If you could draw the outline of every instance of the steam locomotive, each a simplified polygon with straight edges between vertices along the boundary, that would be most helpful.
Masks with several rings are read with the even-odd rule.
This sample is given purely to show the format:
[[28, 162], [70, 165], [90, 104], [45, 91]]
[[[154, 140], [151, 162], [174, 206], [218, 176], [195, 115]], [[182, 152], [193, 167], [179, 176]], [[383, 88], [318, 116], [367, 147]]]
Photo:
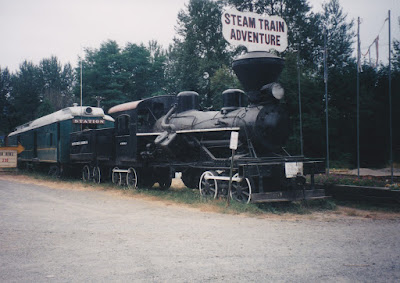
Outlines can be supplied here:
[[[184, 91], [175, 96], [171, 95], [153, 97], [112, 107], [108, 113], [115, 121], [114, 127], [96, 128], [70, 133], [69, 161], [67, 165], [82, 168], [82, 179], [86, 181], [90, 180], [99, 183], [108, 177], [115, 183], [129, 187], [148, 186], [158, 183], [161, 189], [169, 188], [174, 172], [182, 172], [182, 179], [186, 186], [199, 189], [202, 196], [216, 198], [220, 196], [229, 197], [241, 202], [290, 201], [290, 200], [324, 198], [324, 191], [314, 187], [314, 174], [323, 173], [325, 166], [323, 160], [280, 154], [288, 136], [289, 118], [286, 110], [281, 102], [284, 95], [284, 89], [276, 82], [284, 66], [284, 60], [268, 52], [249, 52], [234, 60], [233, 69], [245, 90], [229, 89], [223, 92], [223, 107], [218, 111], [202, 111], [199, 106], [199, 95], [192, 91]], [[236, 132], [240, 135], [234, 156], [229, 146], [231, 132]], [[310, 184], [306, 183], [305, 175], [312, 175]]]

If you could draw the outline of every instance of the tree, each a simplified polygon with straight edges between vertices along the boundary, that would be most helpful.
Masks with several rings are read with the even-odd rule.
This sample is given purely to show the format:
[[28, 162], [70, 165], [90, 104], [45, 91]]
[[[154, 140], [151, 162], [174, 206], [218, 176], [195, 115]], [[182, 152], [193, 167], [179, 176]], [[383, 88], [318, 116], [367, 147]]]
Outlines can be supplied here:
[[174, 92], [186, 90], [191, 90], [199, 92], [204, 106], [209, 107], [213, 105], [213, 99], [218, 94], [211, 92], [208, 78], [213, 76], [218, 69], [225, 65], [230, 65], [232, 54], [227, 51], [227, 44], [222, 35], [222, 26], [221, 22], [222, 6], [219, 2], [215, 2], [210, 0], [191, 0], [186, 7], [186, 9], [181, 11], [178, 15], [177, 33], [179, 37], [174, 39], [174, 43], [170, 49], [168, 55], [168, 62], [174, 65], [168, 69], [169, 81], [174, 83], [168, 87]]
[[[352, 29], [354, 25], [353, 19], [349, 23], [347, 20], [347, 16], [340, 5], [338, 0], [330, 0], [329, 2], [322, 5], [324, 11], [320, 15], [320, 20], [321, 26], [325, 26], [327, 35], [327, 46], [329, 54], [327, 62], [328, 62], [328, 67], [330, 72], [343, 70], [348, 65], [350, 61], [355, 60], [352, 56], [353, 49], [352, 48], [354, 41], [355, 34]], [[323, 42], [322, 38], [324, 34], [320, 34], [320, 41]]]
[[9, 102], [10, 94], [12, 88], [11, 81], [11, 75], [8, 69], [9, 68], [1, 69], [0, 67], [0, 135], [8, 133], [11, 130], [10, 125], [9, 115], [10, 111], [10, 106]]
[[[156, 42], [152, 42], [149, 46], [150, 50], [143, 45], [139, 45], [128, 43], [122, 50], [115, 41], [109, 41], [102, 43], [99, 49], [87, 49], [83, 63], [83, 98], [85, 104], [94, 105], [96, 95], [103, 98], [103, 106], [107, 109], [115, 105], [129, 101], [138, 100], [150, 96], [155, 93], [163, 93], [161, 87], [164, 83], [163, 79], [164, 75], [164, 64], [165, 58], [161, 51], [161, 47]], [[78, 78], [81, 70], [77, 67], [76, 72]], [[80, 91], [77, 84], [75, 91], [76, 95]]]
[[228, 89], [240, 89], [240, 83], [239, 81], [231, 69], [224, 65], [216, 71], [214, 75], [210, 79], [210, 91], [215, 94], [213, 101], [213, 105], [214, 109], [220, 109], [223, 105], [222, 92]]
[[157, 41], [154, 40], [149, 42], [148, 46], [148, 50], [150, 54], [149, 60], [151, 65], [149, 73], [149, 88], [152, 96], [163, 95], [167, 94], [166, 78], [165, 73], [167, 58], [167, 53]]
[[[101, 96], [104, 100], [104, 106], [109, 107], [126, 101], [126, 94], [124, 94], [122, 90], [124, 78], [121, 77], [121, 61], [119, 57], [120, 53], [120, 49], [117, 43], [114, 41], [109, 40], [109, 41], [102, 43], [99, 49], [86, 49], [85, 52], [86, 53], [82, 63], [82, 79], [83, 77], [82, 88], [83, 104], [88, 105], [96, 105], [95, 96]], [[77, 67], [76, 72], [77, 81], [80, 81], [80, 74], [81, 70]], [[78, 83], [75, 89], [75, 94], [78, 94], [80, 91]]]
[[123, 73], [121, 74], [121, 78], [124, 78], [123, 87], [123, 92], [127, 94], [129, 100], [138, 100], [149, 96], [155, 91], [152, 87], [151, 75], [151, 71], [150, 54], [149, 50], [142, 45], [139, 46], [135, 44], [128, 43], [124, 49], [121, 54]]
[[[396, 39], [394, 39], [393, 42], [393, 66], [395, 71], [400, 72], [400, 40]], [[400, 25], [400, 18], [399, 16], [398, 21], [399, 27]]]
[[38, 116], [42, 116], [72, 105], [73, 98], [72, 86], [73, 88], [73, 70], [70, 64], [63, 66], [54, 55], [50, 58], [41, 60], [39, 67], [41, 74], [40, 78], [42, 86], [41, 99], [42, 104], [39, 111]]
[[10, 94], [11, 114], [10, 112], [14, 126], [36, 119], [36, 111], [40, 104], [40, 96], [42, 88], [40, 69], [31, 62], [25, 61], [20, 66], [19, 70], [16, 74], [12, 76], [12, 89]]

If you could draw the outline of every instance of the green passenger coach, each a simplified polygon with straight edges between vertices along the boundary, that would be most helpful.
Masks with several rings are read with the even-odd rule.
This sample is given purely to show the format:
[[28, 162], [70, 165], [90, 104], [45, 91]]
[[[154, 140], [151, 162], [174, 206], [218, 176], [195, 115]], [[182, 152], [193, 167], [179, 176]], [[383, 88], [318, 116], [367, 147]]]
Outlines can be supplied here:
[[8, 135], [8, 145], [13, 146], [22, 145], [25, 149], [18, 157], [18, 162], [19, 166], [31, 167], [32, 166], [39, 166], [49, 170], [49, 174], [54, 175], [59, 175], [68, 165], [70, 161], [70, 133], [87, 129], [113, 128], [114, 120], [111, 116], [105, 115], [103, 109], [95, 107], [81, 106], [74, 105], [73, 107], [68, 107], [17, 127], [13, 132]]

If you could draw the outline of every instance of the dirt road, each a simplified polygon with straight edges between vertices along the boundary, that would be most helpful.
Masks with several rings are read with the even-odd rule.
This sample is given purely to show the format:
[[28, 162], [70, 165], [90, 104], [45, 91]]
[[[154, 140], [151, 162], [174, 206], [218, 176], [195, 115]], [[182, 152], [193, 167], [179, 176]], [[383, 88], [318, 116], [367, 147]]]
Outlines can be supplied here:
[[400, 220], [345, 219], [331, 221], [313, 220], [263, 219], [203, 212], [188, 208], [131, 198], [99, 191], [52, 188], [0, 179], [0, 282], [106, 282], [110, 281], [129, 282], [273, 282], [400, 282]]

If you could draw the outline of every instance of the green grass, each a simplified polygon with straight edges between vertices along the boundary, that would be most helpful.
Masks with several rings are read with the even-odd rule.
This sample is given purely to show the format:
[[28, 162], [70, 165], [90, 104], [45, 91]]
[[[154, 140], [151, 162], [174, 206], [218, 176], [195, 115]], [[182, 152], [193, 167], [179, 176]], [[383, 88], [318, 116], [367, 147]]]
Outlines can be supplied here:
[[85, 184], [80, 180], [69, 178], [56, 179], [48, 176], [42, 173], [24, 171], [22, 174], [38, 180], [50, 181], [64, 183], [81, 184], [85, 187], [106, 191], [124, 191], [126, 195], [131, 195], [133, 198], [135, 195], [144, 196], [149, 196], [159, 200], [164, 200], [179, 204], [183, 204], [203, 210], [229, 214], [244, 214], [256, 216], [269, 215], [297, 214], [299, 215], [310, 214], [314, 212], [335, 211], [339, 205], [363, 210], [387, 212], [400, 212], [400, 207], [397, 205], [392, 205], [388, 204], [382, 205], [371, 204], [366, 202], [348, 201], [342, 201], [329, 199], [278, 203], [244, 204], [234, 201], [230, 201], [229, 207], [225, 198], [215, 199], [206, 199], [201, 196], [198, 190], [188, 189], [180, 189], [172, 188], [168, 190], [161, 190], [156, 187], [150, 188], [139, 188], [135, 190], [129, 189], [109, 183], [95, 184], [90, 182]]
[[320, 200], [306, 201], [278, 203], [244, 204], [231, 200], [228, 206], [226, 198], [214, 199], [209, 199], [201, 197], [199, 190], [189, 189], [179, 189], [171, 188], [167, 190], [161, 190], [156, 187], [148, 188], [140, 188], [133, 190], [110, 183], [95, 184], [90, 182], [84, 183], [80, 180], [69, 178], [64, 178], [58, 179], [50, 177], [44, 173], [23, 171], [22, 174], [26, 175], [35, 179], [42, 180], [53, 181], [62, 183], [81, 184], [85, 187], [106, 191], [113, 190], [124, 191], [126, 195], [130, 195], [133, 197], [136, 195], [153, 197], [157, 199], [170, 201], [178, 204], [182, 204], [208, 211], [212, 211], [229, 214], [245, 214], [257, 216], [271, 214], [282, 215], [286, 213], [299, 214], [310, 214], [317, 211], [322, 211], [335, 210], [337, 205], [331, 200]]
[[365, 211], [377, 212], [394, 213], [400, 213], [400, 208], [399, 204], [395, 203], [391, 203], [379, 204], [380, 203], [371, 204], [370, 202], [362, 201], [353, 201], [339, 200], [335, 200], [335, 203], [339, 206], [340, 206], [357, 209]]
[[329, 176], [320, 174], [322, 175], [319, 175], [315, 176], [315, 181], [317, 184], [328, 185], [338, 184], [345, 185], [366, 186], [375, 187], [385, 187], [388, 183], [380, 179], [371, 177], [372, 176], [363, 176], [359, 178], [355, 176], [332, 175]]

